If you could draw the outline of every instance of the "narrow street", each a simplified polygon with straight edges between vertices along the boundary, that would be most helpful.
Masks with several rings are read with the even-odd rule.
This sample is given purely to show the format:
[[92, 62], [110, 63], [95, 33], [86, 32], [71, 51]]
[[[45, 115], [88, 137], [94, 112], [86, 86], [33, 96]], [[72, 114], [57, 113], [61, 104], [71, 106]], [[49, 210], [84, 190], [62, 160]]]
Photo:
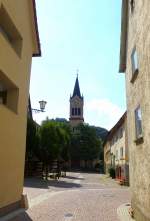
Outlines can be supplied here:
[[114, 221], [118, 221], [117, 214], [117, 208], [122, 204], [130, 201], [129, 187], [122, 187], [117, 184], [116, 181], [106, 177], [106, 175], [95, 174], [89, 173], [75, 172], [73, 173], [67, 173], [67, 178], [60, 178], [59, 181], [50, 180], [48, 182], [33, 178], [25, 180], [24, 193], [28, 193], [29, 204], [29, 208], [27, 212], [23, 214], [16, 217], [13, 221], [52, 221]]

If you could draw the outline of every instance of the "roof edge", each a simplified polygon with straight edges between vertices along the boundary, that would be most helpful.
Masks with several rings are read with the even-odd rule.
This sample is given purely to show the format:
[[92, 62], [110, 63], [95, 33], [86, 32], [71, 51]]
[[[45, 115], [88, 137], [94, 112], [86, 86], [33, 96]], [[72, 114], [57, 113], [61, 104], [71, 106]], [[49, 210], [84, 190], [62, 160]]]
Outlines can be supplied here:
[[36, 57], [40, 57], [41, 55], [41, 49], [40, 40], [38, 27], [37, 16], [36, 8], [36, 4], [35, 0], [32, 0], [33, 9], [34, 15], [35, 29], [36, 35], [36, 39], [38, 48], [38, 52], [37, 53], [33, 53], [33, 55], [31, 56]]
[[128, 21], [128, 0], [122, 0], [122, 6], [121, 25], [121, 29], [120, 46], [120, 58], [119, 73], [124, 73], [126, 69], [126, 65], [127, 49], [127, 37]]
[[127, 116], [127, 111], [125, 111], [125, 112], [118, 121], [112, 128], [108, 133], [108, 134], [104, 143], [104, 146], [107, 142], [108, 141], [109, 141], [114, 133], [116, 132], [119, 127], [122, 127], [120, 126], [124, 123]]

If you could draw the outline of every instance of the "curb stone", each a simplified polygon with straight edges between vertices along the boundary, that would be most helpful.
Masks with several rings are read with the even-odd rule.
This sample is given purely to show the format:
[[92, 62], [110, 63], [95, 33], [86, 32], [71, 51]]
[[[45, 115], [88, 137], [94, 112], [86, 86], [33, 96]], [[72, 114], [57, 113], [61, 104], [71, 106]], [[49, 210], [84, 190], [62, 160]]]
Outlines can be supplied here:
[[125, 203], [127, 204], [123, 204], [117, 208], [117, 214], [119, 218], [120, 221], [134, 221], [136, 220], [132, 218], [129, 213], [129, 210], [131, 207], [130, 203]]

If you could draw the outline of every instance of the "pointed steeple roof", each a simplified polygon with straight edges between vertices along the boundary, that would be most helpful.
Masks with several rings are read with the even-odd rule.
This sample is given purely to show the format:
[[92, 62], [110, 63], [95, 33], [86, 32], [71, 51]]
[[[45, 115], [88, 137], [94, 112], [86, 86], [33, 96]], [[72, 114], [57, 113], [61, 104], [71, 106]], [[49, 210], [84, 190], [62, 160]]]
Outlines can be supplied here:
[[81, 96], [79, 84], [78, 75], [77, 76], [74, 88], [73, 94], [72, 98], [73, 97], [77, 96], [81, 98]]

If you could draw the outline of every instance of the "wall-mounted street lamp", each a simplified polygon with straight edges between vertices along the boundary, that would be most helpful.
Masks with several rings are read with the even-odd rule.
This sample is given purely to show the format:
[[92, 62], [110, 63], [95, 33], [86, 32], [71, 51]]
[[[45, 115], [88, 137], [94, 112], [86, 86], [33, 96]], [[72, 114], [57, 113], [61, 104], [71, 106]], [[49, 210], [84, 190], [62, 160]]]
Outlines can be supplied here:
[[45, 107], [47, 103], [46, 101], [42, 100], [43, 101], [39, 101], [40, 107], [40, 109], [33, 109], [32, 107], [32, 111], [36, 112], [34, 113], [45, 112], [44, 109], [45, 111]]

